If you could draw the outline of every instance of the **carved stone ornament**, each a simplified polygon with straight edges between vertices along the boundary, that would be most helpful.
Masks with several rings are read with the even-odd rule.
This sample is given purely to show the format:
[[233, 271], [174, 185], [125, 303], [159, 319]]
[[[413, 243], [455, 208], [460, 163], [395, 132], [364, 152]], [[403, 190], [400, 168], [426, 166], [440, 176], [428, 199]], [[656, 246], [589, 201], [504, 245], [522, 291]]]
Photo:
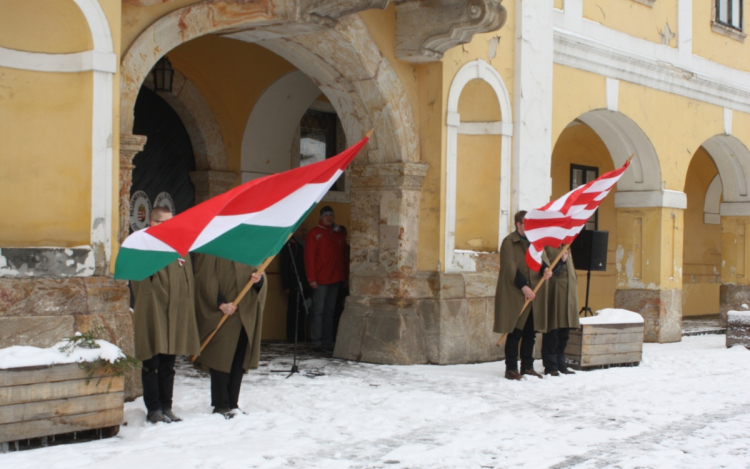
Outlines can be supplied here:
[[498, 30], [503, 26], [507, 18], [507, 11], [501, 4], [502, 0], [419, 0], [401, 2], [396, 4], [396, 56], [402, 60], [412, 62], [427, 62], [439, 60], [446, 50], [458, 45], [470, 42], [473, 35]]
[[362, 11], [372, 9], [385, 9], [392, 0], [303, 0], [308, 4], [303, 7], [304, 14], [302, 15], [305, 20], [315, 22], [328, 27], [333, 27], [339, 18], [348, 15]]

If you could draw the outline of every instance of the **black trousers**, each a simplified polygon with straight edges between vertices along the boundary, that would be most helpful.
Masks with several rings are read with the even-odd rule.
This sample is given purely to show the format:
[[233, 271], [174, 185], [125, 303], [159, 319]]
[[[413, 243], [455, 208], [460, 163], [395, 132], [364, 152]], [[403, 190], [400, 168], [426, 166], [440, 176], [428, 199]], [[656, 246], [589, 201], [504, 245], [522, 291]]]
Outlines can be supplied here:
[[173, 387], [175, 373], [174, 368], [176, 355], [158, 354], [151, 358], [142, 362], [142, 373], [143, 395], [144, 402], [149, 412], [164, 410], [168, 410], [172, 408]]
[[529, 314], [523, 330], [517, 328], [507, 336], [505, 348], [506, 364], [506, 370], [518, 372], [518, 365], [519, 343], [520, 342], [521, 371], [533, 369], [533, 354], [535, 342], [535, 334], [533, 316], [533, 309]]
[[296, 328], [298, 342], [304, 342], [306, 339], [306, 318], [304, 302], [305, 300], [304, 296], [296, 289], [291, 289], [288, 297], [287, 320], [286, 331], [287, 341], [291, 343], [295, 342], [295, 325], [298, 327]]
[[569, 338], [569, 328], [560, 328], [549, 331], [543, 335], [542, 350], [542, 355], [545, 372], [562, 371], [567, 371], [567, 365], [565, 359], [565, 352]]
[[231, 366], [230, 373], [227, 373], [213, 369], [210, 370], [211, 374], [211, 391], [212, 405], [214, 408], [227, 409], [234, 409], [238, 408], [238, 402], [241, 384], [244, 373], [243, 364], [248, 344], [248, 337], [243, 326], [240, 335]]

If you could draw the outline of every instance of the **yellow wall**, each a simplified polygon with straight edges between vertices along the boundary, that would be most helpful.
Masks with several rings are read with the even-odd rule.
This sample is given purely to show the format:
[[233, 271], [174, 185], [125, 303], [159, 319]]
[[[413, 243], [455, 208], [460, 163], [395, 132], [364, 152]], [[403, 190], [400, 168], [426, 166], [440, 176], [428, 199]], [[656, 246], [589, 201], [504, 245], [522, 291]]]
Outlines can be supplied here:
[[552, 141], [557, 142], [566, 127], [577, 118], [586, 112], [597, 109], [606, 108], [606, 78], [603, 76], [556, 64], [553, 67], [553, 108], [552, 131]]
[[[610, 155], [605, 145], [591, 128], [583, 124], [579, 124], [566, 128], [554, 146], [551, 169], [552, 183], [552, 199], [557, 198], [570, 191], [570, 164], [576, 164], [598, 167], [600, 175], [614, 169]], [[617, 226], [614, 199], [615, 190], [603, 201], [598, 211], [598, 229], [609, 232], [607, 260], [607, 270], [603, 272], [592, 272], [589, 296], [589, 306], [593, 311], [613, 307], [616, 287], [616, 276], [615, 257]], [[578, 295], [580, 306], [583, 307], [585, 303], [587, 271], [578, 271]]]
[[618, 272], [617, 283], [619, 289], [681, 289], [682, 283], [683, 229], [684, 231], [683, 210], [658, 207], [650, 208], [617, 208], [616, 267]]
[[723, 122], [723, 111], [721, 107], [668, 93], [621, 81], [619, 85], [619, 111], [634, 121], [647, 135], [654, 147], [658, 156], [662, 173], [662, 179], [666, 184], [666, 189], [681, 191], [685, 188], [685, 178], [692, 156], [707, 139], [724, 131]]
[[[491, 252], [498, 250], [498, 245], [500, 194], [500, 151], [502, 140], [501, 136], [493, 135], [459, 135], [457, 143], [457, 175], [455, 248], [460, 249]], [[485, 81], [476, 79], [469, 82], [464, 88], [459, 100], [458, 110], [462, 122], [483, 122], [500, 121], [502, 117], [498, 101], [493, 88]]]
[[702, 146], [693, 158], [690, 164], [684, 189], [687, 197], [687, 208], [685, 212], [684, 262], [683, 267], [683, 316], [713, 314], [719, 314], [719, 295], [721, 260], [721, 225], [704, 224], [704, 205], [706, 190], [718, 172], [715, 165]]
[[57, 53], [71, 53], [89, 50], [93, 49], [93, 42], [88, 24], [80, 9], [72, 0], [0, 0], [0, 47], [30, 52]]
[[[692, 50], [693, 54], [703, 57], [727, 66], [741, 70], [750, 71], [750, 44], [746, 38], [744, 43], [720, 33], [712, 32], [713, 8], [714, 0], [693, 0], [693, 33]], [[750, 18], [747, 1], [744, 7], [743, 23], [746, 34]]]
[[444, 179], [443, 154], [446, 142], [441, 138], [444, 124], [442, 89], [444, 80], [442, 61], [418, 66], [418, 84], [420, 113], [418, 122], [420, 143], [421, 161], [429, 165], [420, 194], [418, 265], [418, 270], [435, 270], [442, 257], [442, 249], [444, 238], [442, 227], [443, 223]]
[[[630, 35], [657, 43], [662, 43], [662, 33], [669, 39], [667, 45], [677, 47], [677, 0], [658, 0], [650, 7], [631, 0], [583, 0], [583, 18], [597, 22], [609, 28], [624, 32]], [[706, 4], [710, 0], [703, 0]], [[670, 35], [667, 31], [671, 31]]]
[[[500, 75], [508, 91], [512, 106], [514, 87], [514, 3], [508, 2], [502, 4], [507, 9], [508, 20], [501, 30], [475, 35], [472, 42], [447, 50], [440, 65], [442, 69], [442, 95], [437, 103], [443, 103], [443, 109], [438, 109], [431, 90], [429, 99], [420, 100], [420, 112], [432, 113], [429, 118], [430, 128], [420, 128], [427, 134], [420, 137], [422, 142], [431, 142], [430, 146], [422, 149], [422, 160], [430, 164], [430, 169], [424, 183], [426, 187], [442, 187], [441, 191], [432, 190], [427, 194], [423, 194], [420, 210], [419, 270], [434, 270], [438, 260], [444, 267], [445, 263], [443, 250], [445, 225], [444, 200], [445, 200], [444, 183], [446, 179], [445, 168], [447, 146], [445, 128], [447, 116], [447, 100], [451, 85], [460, 68], [472, 61], [481, 59], [491, 64]], [[471, 119], [479, 120], [478, 116], [461, 112], [462, 120]], [[499, 138], [492, 143], [499, 158]], [[434, 140], [440, 141], [440, 160], [434, 152], [438, 150]], [[471, 106], [477, 112], [487, 112], [479, 106]], [[439, 209], [439, 225], [436, 222], [435, 209]], [[432, 169], [434, 164], [439, 168], [439, 172]], [[499, 201], [499, 196], [492, 195], [493, 199]], [[439, 117], [433, 117], [435, 112], [440, 112]], [[498, 159], [497, 174], [499, 179], [499, 161]], [[421, 125], [429, 121], [422, 118]], [[459, 146], [459, 161], [461, 161], [461, 150]], [[498, 116], [493, 109], [491, 116]], [[482, 201], [490, 198], [482, 196]], [[439, 81], [433, 77], [433, 83]], [[490, 223], [498, 225], [496, 220]], [[497, 208], [491, 210], [497, 213]], [[437, 70], [436, 66], [430, 70]]]
[[89, 244], [90, 238], [91, 137], [92, 109], [92, 73], [43, 73], [10, 69], [0, 67], [0, 183], [5, 202], [0, 205], [0, 246], [55, 246], [68, 247]]
[[[91, 171], [93, 88], [93, 73], [49, 73], [0, 68], [0, 178], [1, 189], [13, 202], [0, 206], [0, 246], [74, 246], [90, 244]], [[72, 1], [30, 0], [22, 2], [14, 0], [0, 0], [0, 46], [29, 52], [70, 53], [93, 49], [89, 26], [79, 8]], [[120, 2], [116, 0], [100, 0], [110, 26], [116, 51], [119, 45], [119, 20]], [[113, 82], [114, 102], [113, 117], [117, 118], [119, 97], [119, 75], [115, 75]], [[116, 132], [113, 144], [113, 176], [117, 181], [117, 137]], [[113, 210], [117, 207], [117, 187], [113, 187]], [[116, 217], [111, 231], [115, 234], [117, 221]]]
[[721, 217], [722, 255], [721, 281], [726, 284], [741, 285], [750, 285], [750, 217], [734, 217], [725, 216]]

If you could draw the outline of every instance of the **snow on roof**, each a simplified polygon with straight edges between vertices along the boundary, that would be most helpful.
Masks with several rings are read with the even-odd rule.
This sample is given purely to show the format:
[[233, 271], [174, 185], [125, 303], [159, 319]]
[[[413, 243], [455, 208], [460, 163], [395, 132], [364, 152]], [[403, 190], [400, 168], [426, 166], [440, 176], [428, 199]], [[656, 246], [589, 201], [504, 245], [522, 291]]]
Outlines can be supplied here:
[[60, 348], [68, 344], [66, 340], [47, 348], [41, 348], [29, 346], [16, 346], [0, 349], [0, 369], [6, 369], [37, 366], [44, 366], [58, 364], [66, 364], [84, 362], [91, 362], [101, 359], [113, 363], [119, 358], [125, 356], [120, 348], [104, 340], [95, 340], [100, 348], [91, 349], [76, 347], [68, 353], [60, 351]]
[[609, 324], [638, 323], [642, 324], [644, 322], [642, 317], [640, 314], [630, 311], [622, 309], [609, 308], [598, 311], [596, 316], [581, 318], [579, 323], [588, 325], [599, 324]]

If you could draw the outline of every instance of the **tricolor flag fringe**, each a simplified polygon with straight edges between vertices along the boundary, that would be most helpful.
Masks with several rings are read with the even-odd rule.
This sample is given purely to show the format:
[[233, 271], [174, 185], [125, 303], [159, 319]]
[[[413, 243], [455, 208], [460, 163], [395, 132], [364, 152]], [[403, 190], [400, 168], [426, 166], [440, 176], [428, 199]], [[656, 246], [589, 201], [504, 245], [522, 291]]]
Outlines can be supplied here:
[[592, 181], [571, 191], [560, 198], [547, 204], [542, 208], [530, 211], [524, 216], [524, 230], [530, 246], [526, 254], [526, 262], [530, 269], [537, 271], [541, 270], [542, 256], [542, 250], [547, 246], [558, 248], [563, 244], [570, 244], [580, 232], [599, 206], [602, 200], [606, 197], [630, 164], [630, 158], [621, 168], [607, 173]]
[[115, 279], [141, 280], [191, 252], [210, 254], [249, 265], [260, 265], [265, 259], [278, 253], [283, 246], [289, 234], [293, 233], [328, 191], [367, 142], [367, 137], [335, 157], [313, 164], [253, 180], [191, 208], [163, 223], [131, 234], [122, 244], [115, 264]]

